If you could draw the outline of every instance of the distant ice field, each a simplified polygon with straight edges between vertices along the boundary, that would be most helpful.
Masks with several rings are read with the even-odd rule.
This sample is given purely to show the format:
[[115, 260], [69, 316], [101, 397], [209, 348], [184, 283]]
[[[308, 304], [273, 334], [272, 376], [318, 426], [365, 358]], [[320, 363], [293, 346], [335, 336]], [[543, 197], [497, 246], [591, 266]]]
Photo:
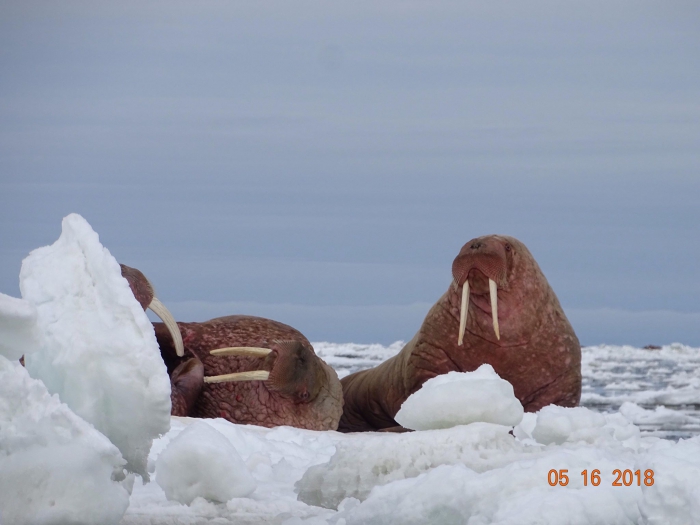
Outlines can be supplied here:
[[[581, 404], [590, 409], [605, 413], [620, 411], [642, 429], [643, 434], [675, 440], [700, 435], [700, 349], [676, 343], [656, 349], [646, 349], [627, 346], [600, 345], [582, 348], [582, 367], [583, 383]], [[403, 348], [404, 342], [398, 341], [390, 345], [348, 343], [344, 344], [321, 342], [313, 343], [316, 353], [336, 370], [341, 378], [351, 373], [373, 367], [396, 354]]]

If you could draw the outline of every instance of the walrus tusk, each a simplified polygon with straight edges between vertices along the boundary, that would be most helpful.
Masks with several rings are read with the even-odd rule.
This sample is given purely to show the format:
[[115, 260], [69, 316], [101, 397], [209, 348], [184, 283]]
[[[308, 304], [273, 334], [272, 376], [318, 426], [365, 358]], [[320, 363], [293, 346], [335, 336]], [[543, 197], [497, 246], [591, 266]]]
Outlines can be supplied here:
[[227, 347], [210, 351], [210, 354], [214, 356], [242, 356], [265, 357], [272, 351], [268, 348], [254, 347]]
[[250, 381], [259, 380], [263, 381], [269, 379], [269, 371], [257, 370], [256, 371], [240, 372], [214, 376], [204, 377], [204, 382], [209, 383], [233, 382], [240, 381]]
[[180, 357], [184, 356], [184, 345], [181, 334], [177, 325], [177, 324], [169, 310], [154, 296], [148, 307], [161, 319], [168, 329], [173, 339], [175, 346], [176, 354]]
[[497, 287], [496, 282], [489, 278], [489, 286], [490, 296], [492, 315], [493, 325], [496, 337], [500, 340], [499, 328], [498, 317], [498, 308]]
[[465, 331], [468, 311], [469, 295], [470, 293], [469, 282], [467, 279], [464, 284], [463, 283], [460, 313], [460, 320], [458, 340], [458, 345], [462, 346], [463, 342], [463, 338]]

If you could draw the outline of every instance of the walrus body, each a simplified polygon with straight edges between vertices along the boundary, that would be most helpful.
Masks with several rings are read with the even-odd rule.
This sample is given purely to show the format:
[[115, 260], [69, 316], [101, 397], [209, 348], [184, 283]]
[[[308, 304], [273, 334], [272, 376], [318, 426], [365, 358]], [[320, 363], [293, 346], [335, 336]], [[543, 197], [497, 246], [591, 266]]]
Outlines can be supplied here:
[[[300, 332], [289, 326], [272, 320], [257, 317], [236, 315], [214, 319], [200, 323], [177, 323], [183, 338], [185, 353], [184, 357], [177, 357], [171, 335], [166, 326], [161, 323], [154, 323], [156, 336], [171, 379], [173, 415], [209, 418], [223, 418], [235, 423], [252, 424], [269, 427], [284, 425], [316, 430], [336, 430], [342, 411], [342, 390], [336, 372], [315, 354], [309, 342]], [[205, 383], [203, 378], [252, 371], [269, 371], [269, 379], [213, 383]], [[247, 356], [210, 355], [210, 351], [225, 347], [260, 347], [272, 349], [265, 357]]]
[[140, 270], [121, 264], [121, 272], [143, 310], [150, 309], [165, 322], [154, 324], [156, 337], [171, 380], [171, 415], [210, 418], [222, 417], [234, 423], [253, 424], [269, 427], [284, 425], [316, 430], [336, 430], [342, 411], [342, 390], [336, 372], [317, 356], [308, 340], [300, 332], [289, 326], [269, 319], [249, 316], [227, 316], [200, 323], [177, 323], [164, 305], [156, 298], [152, 285]]
[[[339, 427], [340, 431], [372, 431], [398, 426], [394, 417], [407, 397], [420, 388], [427, 379], [452, 371], [473, 371], [483, 364], [490, 364], [501, 377], [513, 385], [515, 394], [527, 411], [534, 412], [547, 405], [577, 406], [581, 392], [581, 357], [580, 344], [555, 295], [534, 259], [524, 244], [511, 237], [493, 235], [473, 239], [463, 247], [453, 264], [453, 282], [447, 291], [429, 311], [419, 331], [400, 353], [376, 367], [349, 375], [341, 381], [345, 406]], [[466, 315], [463, 341], [460, 345], [460, 311]]]

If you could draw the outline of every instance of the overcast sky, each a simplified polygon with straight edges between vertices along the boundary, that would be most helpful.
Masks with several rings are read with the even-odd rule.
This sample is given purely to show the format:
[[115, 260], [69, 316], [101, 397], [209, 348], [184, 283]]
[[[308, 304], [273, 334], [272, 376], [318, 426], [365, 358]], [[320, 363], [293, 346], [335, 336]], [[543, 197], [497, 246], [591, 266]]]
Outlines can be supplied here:
[[388, 343], [413, 337], [427, 311], [449, 285], [452, 260], [466, 241], [491, 232], [512, 235], [526, 243], [549, 279], [582, 343], [700, 343], [700, 9], [698, 2], [492, 1], [282, 1], [44, 2], [3, 0], [0, 4], [0, 291], [17, 297], [20, 262], [33, 249], [56, 241], [62, 217], [74, 211], [85, 217], [117, 260], [143, 270], [178, 320], [201, 320], [234, 313], [262, 315], [292, 324], [312, 340]]

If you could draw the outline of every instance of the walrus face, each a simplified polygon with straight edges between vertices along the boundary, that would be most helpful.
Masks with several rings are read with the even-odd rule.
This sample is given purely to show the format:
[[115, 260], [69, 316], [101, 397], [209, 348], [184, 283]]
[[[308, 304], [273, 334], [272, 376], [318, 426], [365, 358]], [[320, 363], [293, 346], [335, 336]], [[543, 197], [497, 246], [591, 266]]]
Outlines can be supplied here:
[[[501, 331], [517, 334], [521, 339], [524, 334], [523, 326], [537, 326], [539, 322], [532, 323], [530, 318], [537, 315], [536, 309], [541, 291], [545, 288], [533, 284], [544, 278], [532, 256], [523, 243], [512, 237], [496, 235], [490, 235], [473, 239], [464, 245], [452, 263], [453, 286], [456, 294], [461, 287], [461, 298], [459, 312], [459, 322], [458, 345], [462, 345], [469, 315], [475, 316], [471, 325], [489, 339], [494, 335], [497, 341], [501, 341]], [[490, 330], [485, 329], [490, 325]]]
[[317, 397], [324, 382], [325, 374], [314, 352], [299, 341], [276, 341], [271, 346], [271, 351], [265, 359], [263, 368], [269, 371], [267, 385], [269, 389], [276, 392], [298, 404], [311, 402]]

